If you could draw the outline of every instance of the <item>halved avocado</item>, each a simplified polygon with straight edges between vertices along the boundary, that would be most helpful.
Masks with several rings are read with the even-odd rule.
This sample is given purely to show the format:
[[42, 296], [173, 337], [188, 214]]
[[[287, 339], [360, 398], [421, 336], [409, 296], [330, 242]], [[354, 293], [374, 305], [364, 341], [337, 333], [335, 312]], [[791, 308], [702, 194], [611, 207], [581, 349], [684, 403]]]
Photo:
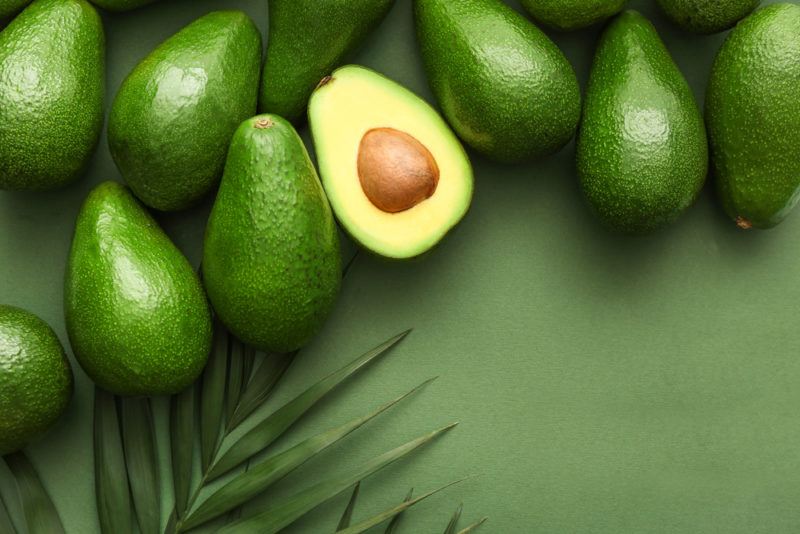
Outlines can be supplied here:
[[365, 248], [381, 256], [397, 259], [413, 258], [431, 249], [464, 217], [470, 205], [473, 191], [473, 175], [470, 162], [461, 144], [442, 118], [429, 104], [399, 84], [369, 69], [358, 66], [345, 66], [324, 79], [312, 95], [309, 106], [309, 118], [323, 184], [335, 214], [346, 231]]

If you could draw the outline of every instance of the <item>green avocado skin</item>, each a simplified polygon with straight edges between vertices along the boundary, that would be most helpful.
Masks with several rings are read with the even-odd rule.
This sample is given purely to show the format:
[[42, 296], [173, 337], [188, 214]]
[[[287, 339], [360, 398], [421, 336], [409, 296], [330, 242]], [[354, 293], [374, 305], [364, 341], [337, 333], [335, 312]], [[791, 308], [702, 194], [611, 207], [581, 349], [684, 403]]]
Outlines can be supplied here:
[[560, 31], [572, 31], [584, 28], [600, 22], [620, 12], [628, 0], [521, 0], [521, 4], [537, 22]]
[[516, 162], [543, 157], [561, 149], [574, 135], [580, 115], [580, 91], [574, 71], [564, 55], [546, 35], [520, 14], [498, 0], [415, 0], [414, 5], [418, 39], [430, 85], [447, 119], [461, 138], [472, 147], [489, 158], [504, 162]]
[[33, 314], [12, 306], [0, 305], [0, 415], [0, 456], [15, 452], [46, 432], [65, 410], [73, 392], [73, 375], [62, 345], [50, 326]]
[[706, 179], [708, 168], [708, 151], [705, 128], [700, 110], [688, 85], [651, 23], [636, 11], [625, 11], [612, 21], [601, 36], [589, 79], [582, 122], [577, 143], [577, 167], [581, 187], [591, 208], [606, 226], [621, 233], [640, 234], [655, 230], [673, 221], [694, 202]]
[[720, 32], [731, 28], [739, 21], [748, 15], [760, 4], [762, 0], [658, 0], [659, 5], [668, 17], [681, 28], [694, 33], [709, 34]]
[[132, 10], [155, 2], [156, 0], [91, 0], [94, 4], [108, 11], [116, 12]]
[[31, 0], [0, 0], [0, 25], [6, 17], [10, 17], [22, 10], [25, 6], [29, 4]]
[[394, 4], [394, 0], [270, 0], [269, 5], [269, 38], [260, 92], [259, 109], [262, 113], [276, 114], [296, 123], [305, 117], [307, 105], [312, 92], [323, 78], [328, 75], [359, 47], [372, 30], [382, 21]]
[[105, 41], [101, 20], [95, 9], [85, 0], [36, 0], [10, 23], [0, 34], [0, 189], [37, 191], [57, 188], [75, 180], [83, 171], [96, 147], [103, 122], [104, 67]]
[[131, 396], [173, 394], [181, 391], [193, 383], [204, 367], [211, 347], [212, 330], [209, 306], [198, 276], [185, 258], [151, 217], [124, 186], [114, 182], [104, 182], [91, 192], [79, 213], [65, 276], [65, 314], [68, 333], [76, 358], [87, 373], [99, 386], [115, 394]]
[[713, 168], [718, 191], [726, 212], [742, 227], [771, 228], [783, 221], [800, 200], [800, 5], [772, 4], [759, 10], [735, 27], [721, 48], [713, 66], [706, 101], [706, 117], [709, 129]]
[[161, 44], [133, 70], [123, 83], [114, 101], [109, 119], [108, 136], [111, 153], [124, 179], [136, 195], [148, 206], [163, 211], [181, 210], [194, 205], [216, 186], [223, 170], [228, 144], [239, 123], [256, 112], [261, 52], [261, 37], [252, 20], [241, 11], [217, 11], [201, 17]]
[[231, 145], [221, 186], [207, 226], [203, 262], [204, 281], [215, 312], [228, 329], [246, 343], [262, 350], [286, 353], [303, 347], [321, 327], [332, 308], [340, 289], [341, 265], [339, 238], [333, 216], [315, 169], [299, 136], [288, 121], [273, 115], [261, 115], [244, 122], [236, 132]]

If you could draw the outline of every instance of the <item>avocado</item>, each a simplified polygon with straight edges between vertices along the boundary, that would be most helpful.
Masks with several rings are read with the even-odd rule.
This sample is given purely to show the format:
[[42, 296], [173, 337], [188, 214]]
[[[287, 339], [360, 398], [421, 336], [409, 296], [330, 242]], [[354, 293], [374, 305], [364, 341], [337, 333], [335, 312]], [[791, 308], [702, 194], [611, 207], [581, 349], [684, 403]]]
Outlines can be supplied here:
[[108, 11], [116, 12], [132, 10], [152, 3], [158, 0], [90, 0], [96, 5]]
[[599, 23], [620, 12], [628, 0], [521, 0], [522, 5], [536, 21], [551, 28], [561, 31], [572, 31], [584, 28]]
[[50, 326], [33, 314], [18, 308], [0, 304], [0, 415], [0, 456], [15, 452], [46, 432], [65, 410], [73, 392], [73, 375], [62, 345]]
[[0, 33], [0, 189], [33, 191], [58, 188], [77, 179], [85, 168], [98, 142], [103, 120], [104, 69], [105, 39], [101, 20], [95, 9], [85, 0], [35, 0]]
[[186, 259], [152, 218], [124, 186], [114, 182], [105, 182], [96, 187], [88, 196], [78, 216], [65, 277], [64, 309], [69, 338], [77, 360], [90, 377], [102, 388], [119, 395], [160, 395], [180, 392], [194, 382], [204, 367], [210, 351], [212, 332], [210, 310], [199, 278]]
[[2, 24], [3, 20], [7, 18], [11, 17], [23, 9], [27, 5], [29, 4], [31, 0], [0, 0], [0, 24]]
[[713, 168], [719, 194], [726, 212], [742, 228], [771, 228], [783, 221], [800, 199], [800, 53], [800, 6], [784, 3], [764, 7], [743, 21], [730, 33], [714, 62], [706, 100], [706, 116], [709, 129]]
[[394, 259], [408, 259], [421, 255], [435, 246], [464, 217], [471, 203], [473, 188], [473, 174], [469, 160], [461, 144], [438, 113], [423, 100], [405, 88], [375, 72], [361, 66], [345, 66], [324, 79], [312, 95], [309, 107], [309, 118], [323, 184], [336, 216], [347, 232], [365, 248], [378, 255]]
[[316, 171], [300, 138], [289, 122], [275, 115], [261, 115], [245, 121], [237, 130], [231, 144], [222, 181], [206, 230], [203, 263], [204, 281], [215, 312], [228, 329], [244, 342], [265, 351], [287, 353], [301, 348], [316, 334], [329, 314], [339, 293], [341, 278], [341, 258], [338, 231]]
[[394, 0], [269, 0], [269, 38], [260, 94], [259, 108], [260, 112], [276, 114], [296, 123], [305, 117], [309, 97], [321, 79], [341, 64], [346, 57], [359, 47], [371, 31], [380, 24], [394, 4]]
[[426, 71], [432, 88], [445, 116], [458, 134], [466, 143], [488, 157], [501, 162], [516, 162], [542, 157], [558, 151], [574, 136], [580, 116], [580, 91], [574, 70], [558, 47], [541, 31], [520, 14], [498, 0], [414, 0], [414, 6], [418, 37]]
[[693, 33], [706, 34], [716, 33], [731, 28], [739, 21], [747, 16], [760, 4], [762, 0], [658, 0], [659, 5], [667, 16], [675, 23], [682, 28]]
[[690, 88], [651, 23], [636, 11], [625, 11], [612, 20], [601, 36], [592, 66], [586, 94], [584, 113], [577, 143], [577, 163], [580, 185], [593, 211], [606, 226], [621, 233], [640, 234], [655, 230], [673, 221], [694, 202], [705, 181], [708, 168], [708, 152], [703, 118]]
[[108, 126], [108, 137], [111, 153], [123, 177], [134, 193], [148, 206], [163, 211], [174, 211], [192, 206], [216, 186], [223, 170], [228, 145], [238, 124], [256, 112], [261, 50], [261, 37], [252, 20], [241, 11], [216, 11], [201, 17], [162, 43], [133, 70], [123, 83], [113, 103]]

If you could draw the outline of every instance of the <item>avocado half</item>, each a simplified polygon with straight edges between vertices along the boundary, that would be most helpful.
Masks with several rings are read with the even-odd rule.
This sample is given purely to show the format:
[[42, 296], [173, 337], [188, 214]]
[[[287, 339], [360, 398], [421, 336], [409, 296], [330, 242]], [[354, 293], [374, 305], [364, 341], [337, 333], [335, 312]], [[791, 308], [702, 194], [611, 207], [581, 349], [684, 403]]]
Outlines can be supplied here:
[[309, 118], [322, 181], [333, 210], [344, 229], [365, 248], [381, 256], [394, 259], [407, 259], [421, 255], [439, 243], [462, 219], [470, 206], [473, 190], [473, 173], [469, 159], [461, 144], [442, 118], [428, 103], [395, 82], [369, 69], [358, 66], [344, 66], [324, 79], [312, 95], [309, 105]]

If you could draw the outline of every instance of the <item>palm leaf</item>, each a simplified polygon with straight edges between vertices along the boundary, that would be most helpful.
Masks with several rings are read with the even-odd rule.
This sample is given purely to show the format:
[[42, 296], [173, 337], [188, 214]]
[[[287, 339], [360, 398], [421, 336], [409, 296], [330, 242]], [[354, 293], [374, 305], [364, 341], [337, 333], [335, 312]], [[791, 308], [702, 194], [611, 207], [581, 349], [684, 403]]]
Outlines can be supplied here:
[[321, 504], [334, 497], [354, 484], [433, 440], [453, 428], [457, 424], [451, 424], [407, 443], [371, 460], [349, 474], [333, 478], [310, 487], [288, 498], [279, 500], [269, 508], [261, 512], [233, 523], [219, 530], [217, 534], [247, 534], [251, 533], [266, 534], [275, 534]]
[[226, 421], [230, 421], [239, 402], [241, 393], [247, 377], [244, 376], [244, 348], [242, 343], [231, 337], [231, 347], [228, 365], [228, 369], [227, 392], [225, 404], [226, 410]]
[[338, 524], [336, 531], [337, 533], [349, 527], [351, 523], [355, 507], [359, 494], [361, 484], [358, 482], [354, 487], [353, 491], [349, 500], [346, 508]]
[[143, 534], [152, 534], [160, 531], [160, 488], [158, 480], [158, 469], [153, 418], [150, 402], [148, 398], [122, 398], [122, 431], [126, 462], [134, 506], [140, 529]]
[[[392, 518], [386, 529], [385, 534], [395, 534], [396, 531], [399, 525], [400, 520], [403, 515], [403, 512], [400, 512]], [[404, 502], [408, 502], [412, 500], [413, 493], [414, 489], [412, 487], [405, 497]]]
[[94, 439], [95, 489], [99, 523], [103, 534], [129, 534], [133, 532], [133, 516], [128, 478], [116, 403], [114, 396], [99, 388], [95, 388]]
[[395, 517], [422, 501], [462, 481], [456, 481], [429, 492], [416, 498], [409, 500], [408, 499], [403, 502], [353, 526], [337, 532], [337, 534], [361, 534], [378, 525]]
[[451, 518], [443, 534], [456, 534], [456, 529], [458, 525], [463, 509], [463, 503], [459, 505], [459, 506]]
[[485, 517], [458, 532], [458, 534], [470, 534], [484, 524], [488, 519], [488, 517]]
[[48, 494], [42, 484], [35, 470], [26, 457], [21, 451], [3, 457], [15, 479], [21, 504], [24, 514], [28, 534], [64, 534], [65, 532], [59, 516]]
[[193, 469], [194, 438], [195, 424], [197, 417], [197, 403], [196, 394], [197, 386], [193, 385], [181, 393], [171, 398], [170, 413], [172, 472], [176, 514], [181, 514], [187, 507], [190, 492]]
[[201, 408], [201, 456], [203, 472], [207, 470], [217, 452], [221, 437], [220, 433], [223, 421], [227, 372], [227, 365], [229, 353], [229, 336], [218, 320], [215, 325], [214, 346], [202, 379], [202, 392], [200, 396]]
[[292, 471], [325, 449], [344, 438], [371, 420], [407, 398], [431, 382], [432, 378], [401, 396], [381, 406], [373, 412], [343, 425], [318, 434], [281, 453], [253, 466], [248, 470], [238, 475], [208, 498], [195, 510], [189, 513], [183, 522], [178, 524], [178, 531], [184, 531], [193, 528], [240, 506], [259, 494]]
[[266, 356], [246, 386], [227, 426], [229, 431], [235, 429], [266, 401], [298, 353], [294, 352], [287, 354], [273, 354]]
[[0, 532], [12, 534], [16, 534], [16, 530], [12, 522], [4, 501], [3, 500], [2, 495], [0, 495]]
[[386, 352], [409, 334], [410, 330], [394, 337], [363, 355], [350, 364], [323, 379], [275, 412], [237, 440], [230, 447], [217, 461], [213, 463], [209, 473], [209, 480], [215, 479], [258, 453], [270, 445], [319, 401], [338, 386], [347, 378]]

